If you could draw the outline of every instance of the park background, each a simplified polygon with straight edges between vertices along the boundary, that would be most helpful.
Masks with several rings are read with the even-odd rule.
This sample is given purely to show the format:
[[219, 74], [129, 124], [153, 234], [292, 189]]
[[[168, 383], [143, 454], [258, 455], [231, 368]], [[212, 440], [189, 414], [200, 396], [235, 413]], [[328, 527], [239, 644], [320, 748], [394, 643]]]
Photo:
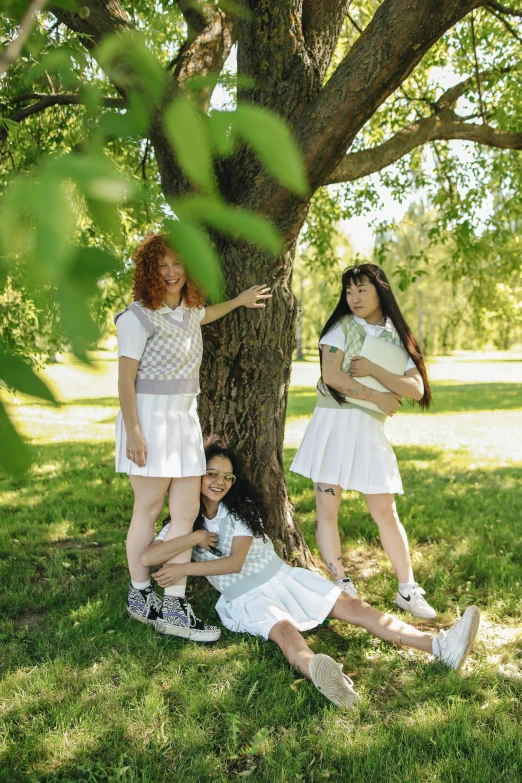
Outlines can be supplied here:
[[[316, 557], [312, 484], [287, 470], [314, 406], [318, 334], [339, 294], [339, 275], [344, 266], [370, 259], [383, 265], [427, 357], [435, 402], [428, 414], [406, 404], [388, 425], [406, 490], [397, 505], [408, 531], [416, 572], [439, 614], [426, 628], [448, 627], [471, 602], [484, 612], [479, 639], [461, 676], [433, 664], [423, 655], [387, 646], [362, 631], [332, 622], [308, 635], [312, 647], [341, 661], [364, 699], [360, 711], [340, 713], [295, 673], [271, 643], [224, 631], [219, 643], [207, 648], [164, 637], [127, 619], [124, 608], [127, 583], [124, 541], [132, 506], [127, 477], [113, 472], [117, 361], [112, 316], [129, 302], [133, 249], [143, 233], [160, 225], [165, 206], [158, 167], [136, 92], [126, 107], [127, 127], [108, 52], [98, 67], [83, 52], [90, 7], [112, 5], [86, 0], [78, 22], [64, 4], [41, 16], [33, 36], [3, 78], [0, 163], [4, 195], [0, 237], [6, 257], [13, 248], [31, 259], [30, 270], [1, 262], [0, 321], [1, 359], [21, 357], [52, 390], [60, 404], [2, 388], [0, 401], [31, 450], [2, 443], [0, 486], [0, 781], [62, 783], [69, 781], [296, 781], [519, 781], [522, 776], [522, 534], [520, 481], [522, 477], [522, 277], [520, 269], [521, 188], [520, 149], [519, 11], [494, 2], [464, 18], [443, 36], [359, 135], [353, 155], [381, 144], [407, 124], [444, 117], [444, 97], [457, 82], [459, 110], [480, 141], [485, 128], [492, 146], [436, 139], [373, 175], [317, 189], [299, 236], [291, 283], [299, 309], [284, 436], [285, 473], [297, 525]], [[384, 611], [393, 607], [394, 577], [361, 497], [345, 492], [340, 519], [345, 564], [366, 599]], [[164, 66], [184, 44], [190, 16], [165, 4], [127, 3], [129, 16]], [[329, 76], [381, 6], [414, 7], [415, 2], [365, 0], [355, 4], [342, 28]], [[209, 112], [235, 110], [238, 88], [233, 40]], [[214, 618], [215, 592], [200, 580], [191, 586], [191, 599], [199, 616]], [[155, 66], [139, 46], [134, 55], [157, 88]], [[65, 233], [90, 251], [75, 259], [59, 237]], [[101, 334], [97, 343], [84, 351], [90, 311]], [[16, 472], [19, 452], [32, 462], [28, 473]], [[222, 335], [222, 349], [232, 328], [221, 323], [212, 338]], [[16, 222], [21, 203], [27, 206], [32, 220]], [[17, 27], [7, 16], [6, 41]], [[37, 242], [23, 246], [24, 230]], [[92, 81], [101, 85], [98, 104]], [[445, 4], [465, 9], [465, 0]]]
[[[65, 351], [42, 372], [63, 404], [58, 408], [21, 395], [6, 398], [14, 419], [34, 447], [35, 463], [28, 477], [1, 480], [0, 576], [8, 599], [0, 624], [2, 649], [1, 780], [125, 780], [231, 780], [240, 775], [256, 780], [487, 780], [500, 767], [502, 780], [517, 781], [522, 765], [520, 722], [522, 671], [521, 573], [520, 569], [522, 449], [522, 349], [518, 343], [509, 351], [490, 336], [479, 343], [470, 324], [452, 318], [450, 289], [438, 281], [423, 280], [398, 296], [414, 325], [422, 295], [426, 342], [455, 334], [455, 350], [428, 356], [435, 404], [428, 414], [405, 404], [386, 428], [397, 453], [406, 493], [397, 502], [409, 534], [416, 574], [441, 614], [424, 628], [445, 627], [471, 602], [482, 607], [483, 619], [475, 650], [461, 677], [430, 664], [425, 656], [387, 646], [360, 630], [333, 623], [310, 634], [312, 647], [340, 659], [365, 699], [357, 714], [341, 714], [294, 674], [274, 644], [224, 631], [220, 642], [209, 649], [156, 635], [153, 629], [128, 621], [124, 609], [127, 580], [124, 541], [132, 504], [127, 477], [113, 472], [114, 426], [117, 409], [117, 366], [113, 330], [109, 328], [89, 368]], [[300, 258], [294, 283], [298, 296], [306, 290], [302, 320], [304, 359], [293, 362], [285, 437], [286, 474], [297, 520], [316, 556], [312, 483], [287, 471], [314, 406], [319, 367], [316, 354], [317, 334], [337, 293], [336, 284], [308, 271]], [[346, 492], [340, 514], [344, 564], [365, 598], [384, 611], [393, 607], [394, 576], [361, 496]], [[201, 582], [191, 587], [192, 602], [200, 615], [212, 619], [216, 593]], [[339, 268], [348, 261], [345, 237]]]

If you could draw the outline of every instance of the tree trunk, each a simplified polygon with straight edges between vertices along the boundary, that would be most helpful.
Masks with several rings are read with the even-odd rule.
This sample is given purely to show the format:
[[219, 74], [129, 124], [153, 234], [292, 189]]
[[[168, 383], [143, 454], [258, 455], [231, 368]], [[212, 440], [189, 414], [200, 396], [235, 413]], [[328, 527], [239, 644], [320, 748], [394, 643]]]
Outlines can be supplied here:
[[299, 276], [299, 289], [298, 312], [298, 316], [296, 334], [296, 356], [297, 360], [302, 361], [304, 360], [303, 333], [303, 320], [304, 298], [304, 277], [301, 273]]
[[266, 499], [269, 507], [269, 533], [279, 554], [286, 560], [302, 566], [314, 563], [299, 529], [294, 523], [293, 506], [288, 496], [283, 469], [283, 449], [285, 417], [298, 308], [291, 290], [291, 276], [295, 245], [276, 261], [254, 251], [246, 245], [226, 242], [221, 245], [223, 265], [227, 271], [227, 297], [233, 297], [246, 287], [261, 282], [272, 286], [273, 297], [265, 310], [239, 309], [218, 322], [204, 328], [205, 349], [201, 373], [202, 392], [200, 396], [199, 411], [204, 437], [215, 433], [243, 455], [256, 486]]

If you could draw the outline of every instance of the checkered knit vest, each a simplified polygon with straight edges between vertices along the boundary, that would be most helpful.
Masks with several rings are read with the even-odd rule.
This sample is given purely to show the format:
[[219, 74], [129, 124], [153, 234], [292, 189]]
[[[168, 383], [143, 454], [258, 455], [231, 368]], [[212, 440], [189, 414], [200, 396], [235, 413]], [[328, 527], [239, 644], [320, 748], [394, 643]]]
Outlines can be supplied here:
[[[341, 370], [345, 373], [349, 373], [352, 357], [359, 355], [365, 338], [367, 334], [363, 326], [355, 322], [354, 316], [350, 314], [341, 318], [339, 323], [346, 338], [346, 342]], [[349, 401], [340, 404], [331, 396], [325, 383], [320, 379], [317, 385], [317, 394], [316, 407], [325, 408], [331, 408], [340, 410], [354, 408], [382, 421], [387, 419], [386, 414], [355, 405]], [[391, 332], [384, 328], [378, 338], [402, 347], [401, 340], [394, 326]]]
[[196, 308], [184, 310], [183, 321], [176, 320], [170, 313], [162, 313], [143, 307], [139, 302], [134, 302], [115, 317], [115, 322], [124, 312], [131, 311], [147, 330], [147, 343], [139, 364], [136, 380], [136, 392], [144, 394], [199, 394], [199, 370], [202, 358], [203, 348], [199, 313]]
[[[240, 573], [211, 576], [207, 577], [213, 586], [222, 593], [226, 600], [231, 601], [263, 584], [273, 577], [285, 563], [275, 552], [272, 543], [269, 539], [254, 538]], [[229, 513], [220, 520], [217, 547], [222, 553], [222, 558], [230, 555], [233, 539], [234, 519], [233, 515]], [[193, 552], [194, 559], [200, 561], [213, 561], [221, 558], [199, 547], [194, 547]]]

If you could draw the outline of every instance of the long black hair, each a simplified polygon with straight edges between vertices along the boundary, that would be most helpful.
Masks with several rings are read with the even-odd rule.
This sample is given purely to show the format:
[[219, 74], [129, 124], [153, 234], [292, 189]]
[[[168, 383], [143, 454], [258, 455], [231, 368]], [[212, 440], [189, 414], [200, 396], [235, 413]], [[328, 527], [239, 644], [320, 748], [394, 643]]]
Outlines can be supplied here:
[[[321, 339], [338, 324], [343, 316], [353, 314], [346, 299], [346, 290], [349, 286], [370, 283], [374, 285], [377, 291], [381, 309], [385, 318], [390, 318], [401, 340], [403, 346], [415, 364], [423, 380], [424, 390], [423, 397], [417, 402], [422, 409], [428, 409], [431, 403], [431, 391], [424, 361], [418, 344], [404, 317], [401, 312], [385, 273], [378, 265], [366, 263], [345, 269], [342, 275], [342, 288], [338, 302], [334, 310], [324, 326], [320, 336]], [[323, 382], [331, 396], [340, 404], [345, 401], [345, 396]], [[321, 380], [322, 378], [322, 352], [319, 348], [319, 355], [321, 366]]]
[[[243, 458], [234, 450], [226, 445], [216, 436], [211, 436], [205, 441], [204, 448], [207, 465], [213, 457], [222, 456], [230, 460], [236, 480], [221, 502], [229, 512], [242, 521], [255, 537], [265, 538], [265, 530], [268, 518], [268, 511], [261, 495], [252, 483], [248, 475]], [[202, 529], [204, 525], [204, 519], [205, 509], [203, 504], [194, 524], [194, 530]]]

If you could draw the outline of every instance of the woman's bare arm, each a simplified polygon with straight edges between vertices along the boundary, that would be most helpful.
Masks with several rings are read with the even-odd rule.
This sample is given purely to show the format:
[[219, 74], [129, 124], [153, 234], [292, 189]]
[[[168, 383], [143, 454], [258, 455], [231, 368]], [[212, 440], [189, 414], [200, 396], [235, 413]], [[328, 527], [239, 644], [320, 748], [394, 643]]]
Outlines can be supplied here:
[[357, 356], [352, 359], [350, 369], [350, 377], [359, 377], [372, 376], [392, 392], [396, 394], [416, 400], [422, 399], [424, 392], [424, 386], [421, 374], [416, 367], [411, 369], [401, 376], [393, 373], [363, 357]]
[[160, 586], [165, 587], [178, 583], [179, 577], [190, 576], [214, 576], [226, 574], [240, 573], [254, 537], [246, 536], [234, 536], [230, 555], [213, 561], [201, 561], [182, 564], [167, 564], [153, 575]]
[[346, 396], [375, 403], [386, 415], [393, 415], [400, 402], [399, 396], [394, 393], [381, 392], [367, 387], [357, 381], [341, 369], [344, 355], [342, 351], [332, 346], [322, 345], [322, 376], [325, 383]]
[[135, 383], [139, 365], [139, 361], [122, 355], [119, 359], [118, 374], [118, 387], [120, 404], [127, 437], [127, 457], [141, 467], [146, 464], [147, 452], [147, 445], [140, 431], [137, 415]]

